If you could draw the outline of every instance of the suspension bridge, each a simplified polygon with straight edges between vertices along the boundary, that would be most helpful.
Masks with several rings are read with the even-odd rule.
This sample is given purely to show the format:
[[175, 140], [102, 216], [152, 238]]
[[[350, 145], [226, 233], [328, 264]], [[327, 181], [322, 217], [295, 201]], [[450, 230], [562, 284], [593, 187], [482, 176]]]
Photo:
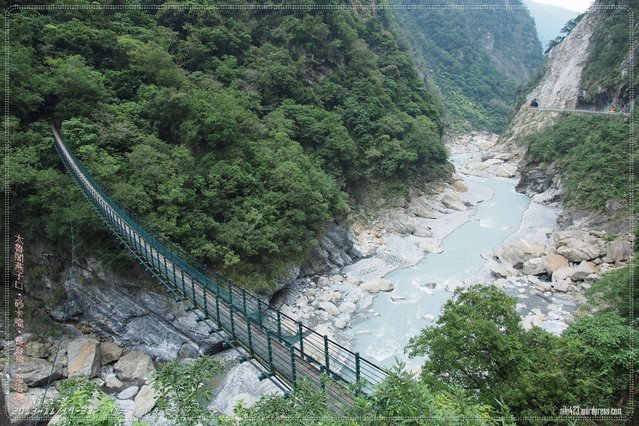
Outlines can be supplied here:
[[188, 309], [196, 312], [199, 321], [208, 321], [212, 326], [209, 333], [223, 333], [228, 344], [244, 351], [245, 359], [257, 362], [263, 369], [259, 379], [269, 378], [286, 391], [294, 389], [296, 382], [302, 378], [318, 388], [325, 389], [329, 397], [342, 404], [352, 404], [354, 393], [370, 393], [375, 385], [387, 377], [385, 370], [341, 345], [270, 306], [259, 298], [216, 274], [211, 278], [206, 270], [187, 261], [187, 257], [183, 251], [167, 242], [161, 242], [139, 224], [132, 214], [120, 207], [94, 180], [74, 154], [53, 123], [51, 127], [56, 149], [66, 169], [94, 209], [110, 230], [135, 257], [177, 300], [190, 304]]

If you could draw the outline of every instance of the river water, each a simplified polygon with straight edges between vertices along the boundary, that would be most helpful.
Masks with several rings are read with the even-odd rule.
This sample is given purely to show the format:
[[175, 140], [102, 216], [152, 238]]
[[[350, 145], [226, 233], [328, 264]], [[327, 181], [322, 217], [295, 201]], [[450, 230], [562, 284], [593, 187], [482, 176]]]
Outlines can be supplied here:
[[391, 272], [384, 277], [395, 283], [395, 291], [378, 294], [373, 303], [374, 316], [363, 319], [353, 325], [351, 332], [354, 337], [354, 349], [366, 358], [384, 367], [392, 366], [397, 358], [405, 361], [410, 369], [416, 368], [423, 363], [423, 359], [408, 359], [403, 351], [410, 337], [417, 335], [421, 329], [432, 324], [425, 316], [431, 315], [436, 320], [443, 305], [453, 294], [445, 288], [457, 286], [461, 283], [472, 284], [487, 262], [481, 255], [489, 253], [517, 231], [530, 204], [530, 198], [516, 192], [513, 181], [499, 178], [483, 178], [468, 176], [464, 178], [469, 188], [480, 186], [488, 188], [493, 193], [491, 198], [478, 204], [471, 218], [443, 239], [441, 247], [445, 252], [438, 254], [429, 253], [415, 266]]

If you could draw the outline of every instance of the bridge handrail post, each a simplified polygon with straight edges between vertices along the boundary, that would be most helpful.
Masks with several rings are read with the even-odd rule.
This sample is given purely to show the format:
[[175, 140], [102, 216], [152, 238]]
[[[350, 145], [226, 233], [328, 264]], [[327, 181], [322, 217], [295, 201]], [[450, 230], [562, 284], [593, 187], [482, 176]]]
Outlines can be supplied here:
[[[360, 356], [359, 352], [356, 352], [355, 355], [355, 372], [356, 384], [359, 385], [361, 372], [360, 363]], [[356, 391], [356, 394], [360, 392]]]
[[296, 378], [296, 371], [295, 358], [294, 347], [292, 344], [290, 347], [290, 360], [291, 366], [292, 378], [293, 386], [295, 386]]
[[191, 279], [191, 284], [192, 290], [193, 304], [196, 309], [197, 307], [196, 297], [195, 290], [195, 281], [192, 276]]
[[242, 289], [242, 297], [243, 309], [243, 313], [246, 317], [247, 315], [247, 306], [246, 295], [246, 291], [243, 287]]
[[234, 318], [233, 311], [234, 313], [233, 305], [229, 305], [230, 318], [231, 332], [232, 335], [235, 340], [236, 337], [234, 320]]
[[329, 349], [329, 343], [328, 338], [325, 334], [324, 337], [324, 347], [325, 363], [326, 369], [329, 375], [330, 375], [330, 368]]
[[272, 348], [272, 341], [271, 334], [270, 330], [267, 330], [267, 348], [269, 364], [270, 371], [273, 375], [274, 373], [273, 357]]
[[262, 303], [260, 299], [257, 299], [258, 303], [258, 316], [260, 324], [261, 325], [263, 325], [262, 311], [261, 304]]
[[277, 328], [278, 336], [281, 340], [282, 336], [281, 317], [281, 314], [279, 308], [276, 312], [277, 320]]
[[252, 342], [251, 323], [249, 317], [245, 316], [247, 327], [247, 334], [248, 338], [249, 352], [252, 357], [254, 353]]
[[173, 281], [172, 279], [174, 289], [177, 288], [177, 281], [175, 269], [175, 263], [173, 260], [172, 265], [172, 271]]
[[215, 296], [216, 302], [216, 313], [217, 323], [220, 328], [222, 328], [222, 326], [220, 314], [220, 309], [219, 296], [216, 292]]
[[205, 317], [207, 318], [209, 317], [207, 303], [207, 287], [205, 284], [202, 288], [203, 296], [203, 309]]
[[182, 292], [184, 296], [185, 298], [186, 296], [186, 292], [185, 285], [184, 270], [182, 269], [180, 270], [181, 274]]
[[302, 359], [304, 358], [304, 340], [303, 331], [303, 325], [301, 321], [298, 321], [298, 333], [300, 341], [300, 351]]
[[229, 305], [232, 306], [233, 304], [233, 299], [232, 286], [232, 282], [229, 280], [227, 280], [227, 284], [229, 295]]

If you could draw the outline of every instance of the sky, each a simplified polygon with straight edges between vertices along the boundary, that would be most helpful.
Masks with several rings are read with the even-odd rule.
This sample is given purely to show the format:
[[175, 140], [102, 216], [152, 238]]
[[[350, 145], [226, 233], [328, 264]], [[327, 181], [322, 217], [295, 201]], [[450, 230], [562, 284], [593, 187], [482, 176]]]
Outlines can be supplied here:
[[567, 9], [582, 12], [586, 11], [593, 2], [593, 0], [531, 0], [536, 3], [553, 5], [561, 7]]

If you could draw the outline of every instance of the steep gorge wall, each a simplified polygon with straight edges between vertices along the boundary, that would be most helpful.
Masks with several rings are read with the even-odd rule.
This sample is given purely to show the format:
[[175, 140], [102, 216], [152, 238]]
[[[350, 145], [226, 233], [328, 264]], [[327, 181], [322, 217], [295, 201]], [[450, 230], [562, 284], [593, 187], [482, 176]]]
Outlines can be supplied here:
[[[513, 119], [503, 139], [506, 143], [517, 143], [527, 136], [555, 123], [561, 114], [554, 112], [546, 111], [542, 108], [563, 109], [576, 109], [580, 92], [580, 84], [583, 71], [589, 56], [591, 41], [596, 25], [600, 18], [599, 12], [595, 10], [587, 14], [564, 40], [564, 41], [552, 49], [544, 66], [543, 73], [539, 83], [527, 94], [525, 101]], [[538, 100], [539, 105], [542, 110], [531, 108], [530, 104], [534, 99]]]

